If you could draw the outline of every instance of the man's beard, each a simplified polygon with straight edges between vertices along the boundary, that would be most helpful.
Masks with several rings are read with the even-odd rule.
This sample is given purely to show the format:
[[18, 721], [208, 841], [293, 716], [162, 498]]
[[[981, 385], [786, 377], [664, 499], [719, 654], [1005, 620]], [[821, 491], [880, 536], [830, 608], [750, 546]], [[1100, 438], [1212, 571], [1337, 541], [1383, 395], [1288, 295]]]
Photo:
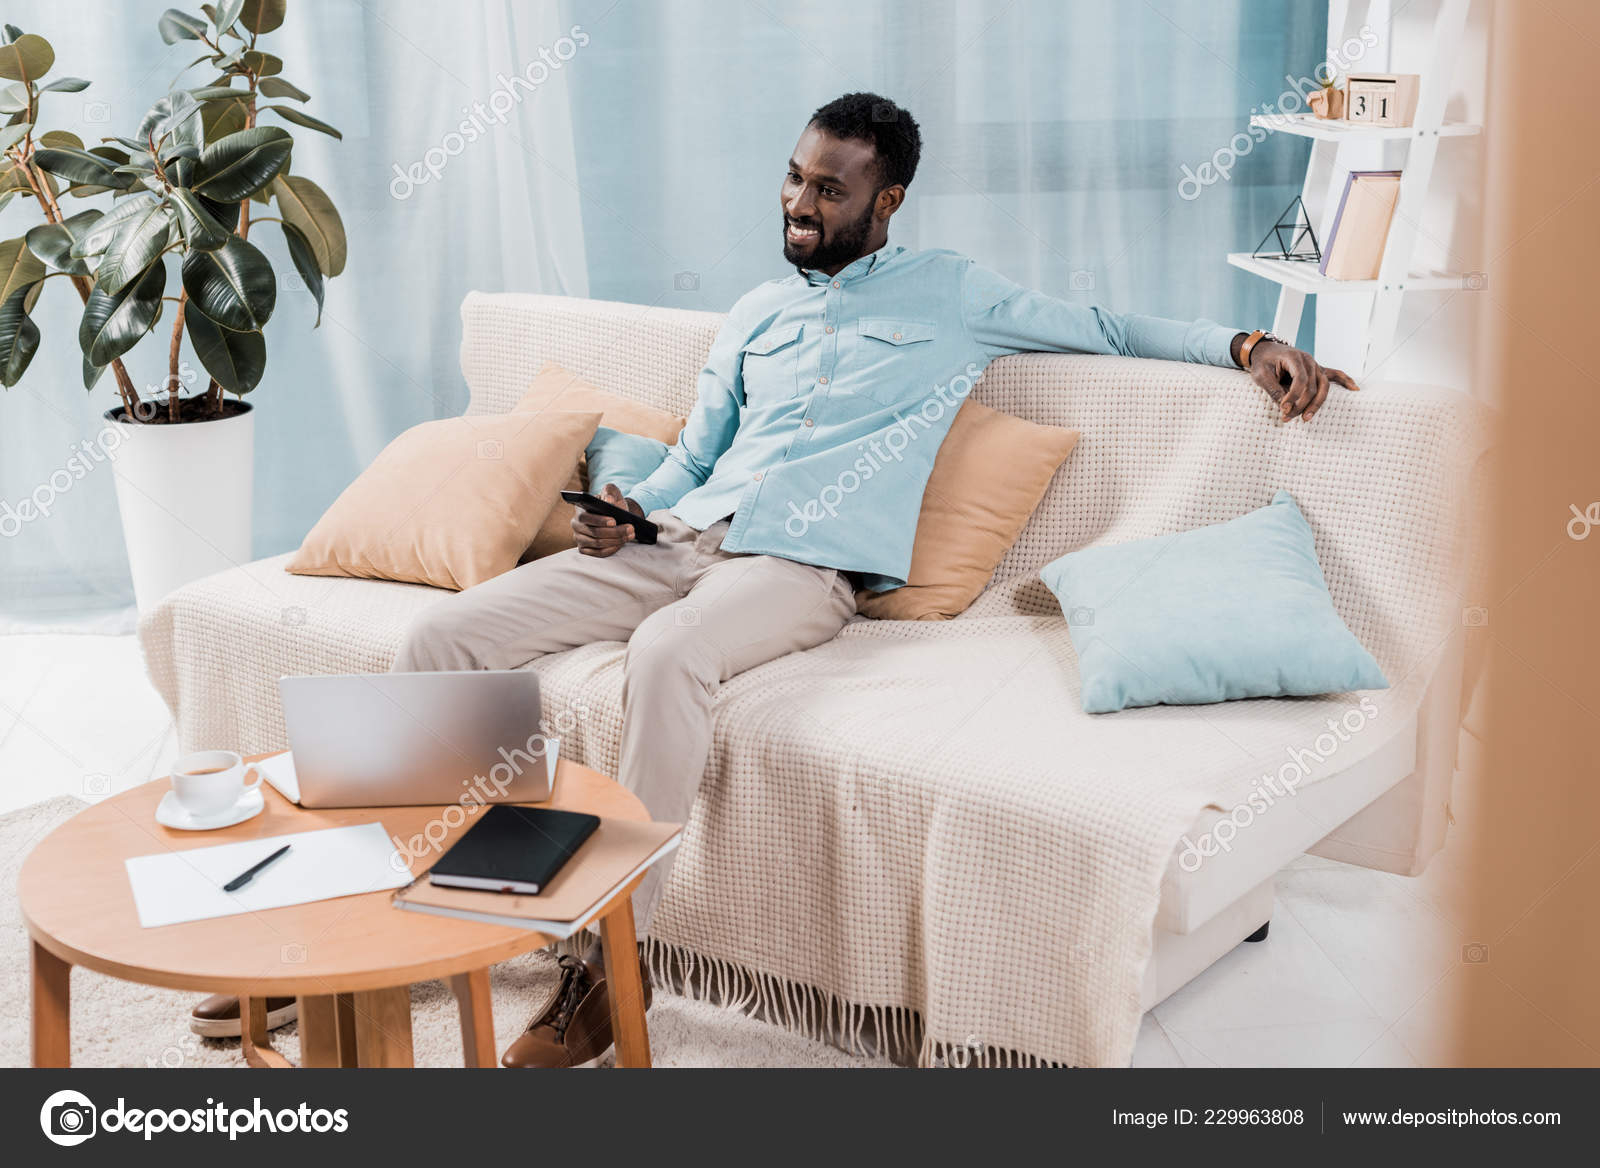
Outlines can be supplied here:
[[[786, 229], [791, 220], [785, 215], [782, 222], [785, 260], [803, 273], [806, 269], [822, 269], [846, 264], [862, 255], [871, 231], [873, 204], [869, 203], [862, 215], [856, 221], [841, 228], [831, 235], [822, 234], [815, 248], [807, 254], [797, 253], [788, 242]], [[821, 221], [796, 222], [796, 226], [822, 231]]]

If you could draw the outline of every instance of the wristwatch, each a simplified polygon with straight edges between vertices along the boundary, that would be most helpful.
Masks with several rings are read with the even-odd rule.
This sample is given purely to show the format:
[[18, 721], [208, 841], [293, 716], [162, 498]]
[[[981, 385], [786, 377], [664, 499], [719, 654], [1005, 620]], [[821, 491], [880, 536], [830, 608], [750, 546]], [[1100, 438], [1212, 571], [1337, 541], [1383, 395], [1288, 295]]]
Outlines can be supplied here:
[[1261, 341], [1268, 341], [1288, 345], [1286, 341], [1272, 333], [1257, 329], [1248, 335], [1241, 346], [1239, 359], [1241, 367], [1248, 371], [1253, 350]]

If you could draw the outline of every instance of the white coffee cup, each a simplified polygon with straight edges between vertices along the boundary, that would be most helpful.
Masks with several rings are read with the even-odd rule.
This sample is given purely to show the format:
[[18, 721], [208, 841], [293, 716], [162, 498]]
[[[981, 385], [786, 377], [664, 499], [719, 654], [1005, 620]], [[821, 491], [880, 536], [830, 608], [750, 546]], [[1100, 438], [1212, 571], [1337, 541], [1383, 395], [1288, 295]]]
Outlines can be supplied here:
[[[194, 816], [205, 816], [220, 813], [236, 805], [245, 794], [259, 787], [262, 779], [255, 764], [246, 765], [239, 753], [223, 750], [209, 750], [191, 753], [178, 759], [171, 774], [172, 787], [178, 801], [185, 811]], [[254, 782], [245, 783], [246, 772], [255, 772]]]

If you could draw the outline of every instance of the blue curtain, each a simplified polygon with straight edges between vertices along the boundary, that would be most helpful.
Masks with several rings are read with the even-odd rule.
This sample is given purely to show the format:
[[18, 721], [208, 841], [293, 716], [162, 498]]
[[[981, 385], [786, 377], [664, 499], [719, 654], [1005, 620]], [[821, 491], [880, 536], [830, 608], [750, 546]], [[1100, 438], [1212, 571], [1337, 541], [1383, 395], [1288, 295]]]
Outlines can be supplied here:
[[[737, 0], [414, 0], [294, 0], [276, 47], [287, 77], [314, 94], [310, 111], [345, 130], [342, 143], [298, 130], [294, 168], [323, 184], [342, 211], [351, 241], [348, 271], [332, 283], [320, 330], [308, 295], [286, 287], [268, 332], [269, 375], [257, 393], [256, 555], [291, 550], [342, 488], [405, 426], [460, 411], [466, 399], [456, 362], [459, 299], [470, 288], [544, 291], [723, 311], [754, 284], [784, 274], [776, 193], [790, 151], [813, 108], [850, 89], [876, 89], [909, 107], [923, 126], [924, 159], [891, 236], [900, 245], [957, 249], [1033, 288], [1116, 309], [1253, 326], [1270, 322], [1273, 289], [1226, 266], [1224, 252], [1252, 248], [1300, 187], [1308, 144], [1279, 134], [1238, 159], [1229, 176], [1185, 198], [1179, 180], [1237, 140], [1250, 114], [1323, 59], [1326, 2], [1143, 0], [819, 0], [783, 5]], [[193, 44], [164, 46], [154, 29], [167, 0], [16, 0], [6, 19], [55, 43], [58, 74], [92, 77], [91, 90], [55, 99], [50, 124], [88, 139], [126, 131], [192, 56]], [[0, 541], [0, 616], [124, 604], [131, 599], [110, 473], [102, 466], [55, 499], [53, 514]], [[22, 385], [0, 395], [0, 503], [17, 501], [62, 466], [115, 399], [108, 386], [83, 394], [72, 337], [77, 310], [56, 280], [37, 313], [46, 341]], [[577, 51], [469, 145], [447, 138], [475, 102], [487, 102], [577, 25]], [[439, 174], [397, 196], [395, 175], [453, 145]], [[31, 200], [17, 199], [0, 214], [0, 238], [11, 239], [38, 220]], [[135, 376], [159, 357], [148, 340], [130, 364]], [[271, 234], [266, 245], [281, 276], [292, 268]]]
[[1121, 310], [1263, 327], [1271, 321], [1275, 289], [1226, 265], [1225, 251], [1252, 249], [1300, 188], [1310, 144], [1282, 134], [1250, 147], [1226, 180], [1178, 193], [1184, 165], [1195, 171], [1246, 128], [1249, 115], [1323, 60], [1327, 4], [1247, 0], [1111, 2], [1102, 0], [818, 0], [794, 6], [702, 0], [579, 0], [572, 9], [594, 38], [572, 86], [591, 296], [723, 311], [753, 285], [787, 273], [780, 254], [777, 190], [788, 156], [812, 109], [848, 90], [878, 91], [910, 109], [921, 125], [925, 151], [907, 203], [892, 222], [891, 241], [913, 248], [952, 248], [1043, 292]]

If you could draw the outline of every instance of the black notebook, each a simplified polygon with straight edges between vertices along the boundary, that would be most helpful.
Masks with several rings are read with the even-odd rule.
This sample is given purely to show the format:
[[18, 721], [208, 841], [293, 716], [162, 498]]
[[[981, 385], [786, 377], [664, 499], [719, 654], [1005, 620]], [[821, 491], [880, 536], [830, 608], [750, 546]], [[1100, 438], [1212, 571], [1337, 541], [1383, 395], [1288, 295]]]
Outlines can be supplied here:
[[601, 820], [593, 815], [550, 809], [500, 804], [489, 807], [478, 822], [459, 838], [430, 870], [430, 879], [435, 885], [537, 896], [599, 825]]

